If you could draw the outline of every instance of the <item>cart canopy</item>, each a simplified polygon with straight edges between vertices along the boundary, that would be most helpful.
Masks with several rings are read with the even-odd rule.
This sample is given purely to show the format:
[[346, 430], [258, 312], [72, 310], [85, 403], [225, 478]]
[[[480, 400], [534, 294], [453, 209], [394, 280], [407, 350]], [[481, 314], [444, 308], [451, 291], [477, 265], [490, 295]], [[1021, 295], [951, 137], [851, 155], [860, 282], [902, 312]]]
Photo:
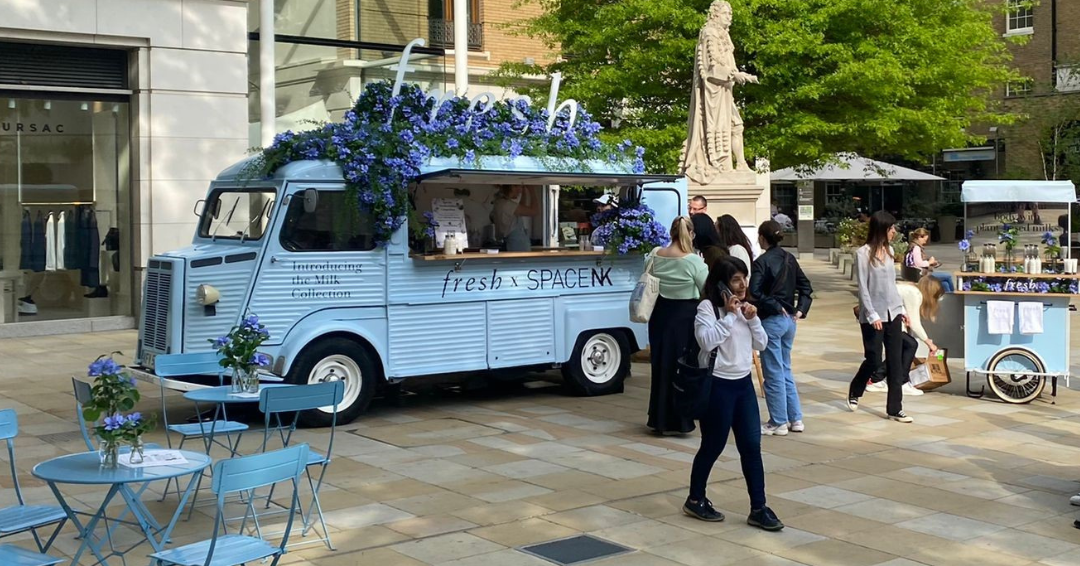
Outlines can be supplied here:
[[961, 200], [966, 203], [1003, 202], [1071, 203], [1077, 201], [1074, 183], [1070, 181], [1035, 181], [1001, 180], [990, 181], [980, 180], [972, 180], [963, 182]]

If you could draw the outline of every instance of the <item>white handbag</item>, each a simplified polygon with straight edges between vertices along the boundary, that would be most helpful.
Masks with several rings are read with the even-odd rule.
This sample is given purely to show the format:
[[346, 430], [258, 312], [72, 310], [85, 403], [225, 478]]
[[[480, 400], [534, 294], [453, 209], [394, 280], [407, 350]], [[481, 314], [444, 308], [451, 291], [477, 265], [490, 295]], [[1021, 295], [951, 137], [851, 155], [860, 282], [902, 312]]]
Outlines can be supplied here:
[[633, 291], [629, 303], [629, 313], [631, 321], [637, 323], [648, 323], [660, 292], [660, 280], [652, 274], [655, 250], [650, 254], [643, 273]]

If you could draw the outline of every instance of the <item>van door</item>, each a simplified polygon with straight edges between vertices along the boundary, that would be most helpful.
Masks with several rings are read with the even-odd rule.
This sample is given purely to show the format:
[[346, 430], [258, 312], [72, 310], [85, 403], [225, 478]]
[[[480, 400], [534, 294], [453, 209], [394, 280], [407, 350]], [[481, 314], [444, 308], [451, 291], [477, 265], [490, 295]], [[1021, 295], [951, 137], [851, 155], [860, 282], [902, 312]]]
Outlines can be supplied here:
[[300, 320], [317, 312], [332, 309], [364, 307], [386, 307], [386, 262], [384, 250], [376, 246], [372, 221], [369, 215], [358, 210], [355, 204], [350, 202], [342, 186], [318, 186], [317, 203], [313, 212], [305, 211], [303, 193], [294, 193], [288, 199], [282, 221], [271, 237], [255, 281], [249, 307], [250, 311], [258, 315], [270, 333], [269, 345], [280, 344], [290, 329]]

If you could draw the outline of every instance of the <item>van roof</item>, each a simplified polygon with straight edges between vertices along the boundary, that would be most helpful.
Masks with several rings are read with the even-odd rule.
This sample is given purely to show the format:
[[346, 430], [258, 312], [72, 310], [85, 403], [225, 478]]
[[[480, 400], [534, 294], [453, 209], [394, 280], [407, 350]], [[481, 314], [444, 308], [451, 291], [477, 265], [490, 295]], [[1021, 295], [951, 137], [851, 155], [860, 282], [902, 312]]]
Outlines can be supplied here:
[[[539, 159], [524, 157], [509, 159], [504, 156], [481, 156], [476, 164], [465, 163], [456, 158], [432, 158], [429, 163], [421, 167], [420, 181], [427, 179], [437, 182], [435, 177], [474, 177], [474, 182], [486, 177], [485, 184], [523, 182], [529, 177], [552, 177], [545, 184], [621, 185], [674, 180], [677, 176], [633, 174], [626, 164], [601, 161], [582, 162], [568, 159], [550, 160], [550, 165]], [[291, 162], [276, 170], [269, 178], [276, 180], [341, 180], [343, 176], [341, 168], [334, 162], [326, 160], [304, 160]], [[234, 182], [245, 178], [244, 170], [259, 156], [252, 156], [233, 165], [221, 172], [216, 180], [220, 182]]]

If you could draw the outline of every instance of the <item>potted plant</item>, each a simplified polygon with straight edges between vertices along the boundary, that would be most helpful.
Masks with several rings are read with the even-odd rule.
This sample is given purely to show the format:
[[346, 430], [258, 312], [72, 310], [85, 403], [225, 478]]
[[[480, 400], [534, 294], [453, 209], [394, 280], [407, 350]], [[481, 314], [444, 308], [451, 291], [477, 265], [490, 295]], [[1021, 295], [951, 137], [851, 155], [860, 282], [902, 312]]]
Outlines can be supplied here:
[[851, 218], [846, 218], [840, 222], [836, 231], [837, 241], [844, 253], [850, 253], [856, 248], [862, 246], [865, 242], [868, 235], [868, 224]]
[[99, 453], [102, 467], [115, 468], [118, 463], [120, 449], [124, 444], [131, 447], [131, 463], [142, 462], [143, 452], [142, 436], [154, 428], [154, 418], [144, 418], [140, 412], [132, 412], [140, 398], [135, 379], [127, 374], [122, 366], [109, 355], [102, 355], [89, 365], [87, 376], [94, 378], [91, 389], [92, 399], [82, 407], [83, 418], [89, 422], [98, 422], [93, 431], [99, 440]]
[[260, 345], [270, 337], [269, 333], [256, 315], [250, 313], [226, 335], [210, 341], [221, 357], [219, 363], [223, 368], [232, 368], [232, 390], [237, 393], [241, 392], [258, 393], [259, 382], [254, 370], [259, 367], [268, 367], [272, 361], [269, 355], [257, 351]]

